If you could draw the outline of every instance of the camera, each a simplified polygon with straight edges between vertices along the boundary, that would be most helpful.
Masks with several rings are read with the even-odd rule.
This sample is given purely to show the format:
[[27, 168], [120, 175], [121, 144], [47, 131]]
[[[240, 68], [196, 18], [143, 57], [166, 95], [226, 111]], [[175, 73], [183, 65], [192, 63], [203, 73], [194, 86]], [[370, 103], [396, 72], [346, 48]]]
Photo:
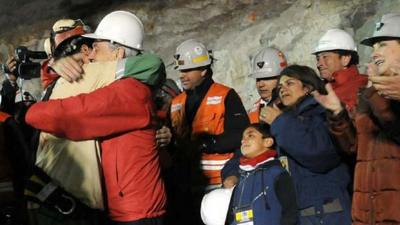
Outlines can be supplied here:
[[4, 73], [9, 73], [26, 80], [33, 78], [37, 78], [40, 77], [40, 73], [41, 65], [39, 62], [35, 62], [31, 60], [47, 59], [48, 58], [47, 54], [43, 51], [32, 51], [28, 49], [24, 46], [20, 46], [15, 49], [16, 67], [16, 68], [12, 73], [6, 65], [2, 64], [1, 66]]

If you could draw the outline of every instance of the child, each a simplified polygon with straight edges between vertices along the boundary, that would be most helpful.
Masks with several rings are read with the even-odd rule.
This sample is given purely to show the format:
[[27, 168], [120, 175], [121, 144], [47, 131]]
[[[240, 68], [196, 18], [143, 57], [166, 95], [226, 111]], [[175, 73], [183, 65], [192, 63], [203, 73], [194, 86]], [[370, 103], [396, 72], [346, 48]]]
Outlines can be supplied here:
[[241, 144], [241, 151], [243, 155], [240, 159], [240, 179], [234, 191], [229, 218], [230, 224], [235, 225], [283, 225], [296, 224], [298, 219], [295, 189], [291, 178], [289, 174], [282, 166], [280, 162], [276, 157], [277, 153], [274, 149], [274, 141], [270, 134], [268, 124], [256, 124], [248, 126], [243, 133]]

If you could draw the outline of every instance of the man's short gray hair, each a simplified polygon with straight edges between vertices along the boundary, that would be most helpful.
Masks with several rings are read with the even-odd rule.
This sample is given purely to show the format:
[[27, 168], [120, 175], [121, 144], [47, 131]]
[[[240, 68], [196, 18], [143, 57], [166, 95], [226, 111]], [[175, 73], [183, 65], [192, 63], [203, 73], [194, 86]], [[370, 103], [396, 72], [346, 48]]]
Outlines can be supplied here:
[[128, 47], [115, 42], [109, 42], [109, 48], [113, 50], [116, 50], [118, 48], [123, 48], [124, 50], [124, 58], [131, 57], [129, 56], [134, 56], [138, 55], [139, 51], [140, 52], [139, 50]]

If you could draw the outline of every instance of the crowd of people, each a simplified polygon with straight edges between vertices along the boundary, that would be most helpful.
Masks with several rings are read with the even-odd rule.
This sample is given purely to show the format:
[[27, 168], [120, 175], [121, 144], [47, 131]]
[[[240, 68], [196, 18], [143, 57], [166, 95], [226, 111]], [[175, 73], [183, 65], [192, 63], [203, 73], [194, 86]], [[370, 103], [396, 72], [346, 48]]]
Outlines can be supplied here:
[[80, 20], [62, 19], [55, 22], [45, 43], [45, 49], [49, 57], [41, 63], [41, 81], [45, 91], [41, 100], [24, 102], [21, 107], [16, 107], [14, 101], [18, 86], [15, 75], [16, 61], [12, 56], [6, 63], [10, 71], [1, 91], [1, 120], [0, 183], [0, 224], [61, 225], [101, 225], [105, 224], [126, 225], [203, 225], [241, 225], [400, 224], [400, 67], [400, 14], [387, 14], [382, 16], [371, 37], [362, 40], [361, 44], [374, 48], [366, 75], [358, 71], [359, 58], [355, 41], [349, 33], [340, 29], [330, 29], [320, 38], [315, 50], [309, 53], [315, 55], [319, 75], [311, 67], [288, 63], [282, 51], [269, 45], [262, 48], [252, 57], [250, 78], [254, 78], [260, 98], [247, 113], [235, 89], [214, 81], [212, 67], [214, 60], [211, 50], [198, 40], [190, 39], [179, 44], [173, 56], [181, 87], [166, 76], [165, 65], [160, 57], [143, 49], [144, 27], [137, 15], [127, 11], [115, 11], [106, 15], [100, 22], [94, 32]]

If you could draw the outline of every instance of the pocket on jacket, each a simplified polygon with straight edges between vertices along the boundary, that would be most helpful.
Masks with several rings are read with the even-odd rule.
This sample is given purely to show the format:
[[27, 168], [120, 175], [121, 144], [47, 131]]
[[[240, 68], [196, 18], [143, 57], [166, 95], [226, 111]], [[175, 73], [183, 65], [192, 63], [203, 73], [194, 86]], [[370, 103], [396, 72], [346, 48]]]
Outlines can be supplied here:
[[213, 129], [212, 128], [211, 126], [213, 126], [216, 124], [212, 122], [215, 120], [216, 116], [216, 114], [214, 113], [210, 113], [208, 114], [202, 114], [197, 120], [197, 124], [196, 122], [193, 126], [193, 131], [197, 132], [196, 133], [208, 132]]

